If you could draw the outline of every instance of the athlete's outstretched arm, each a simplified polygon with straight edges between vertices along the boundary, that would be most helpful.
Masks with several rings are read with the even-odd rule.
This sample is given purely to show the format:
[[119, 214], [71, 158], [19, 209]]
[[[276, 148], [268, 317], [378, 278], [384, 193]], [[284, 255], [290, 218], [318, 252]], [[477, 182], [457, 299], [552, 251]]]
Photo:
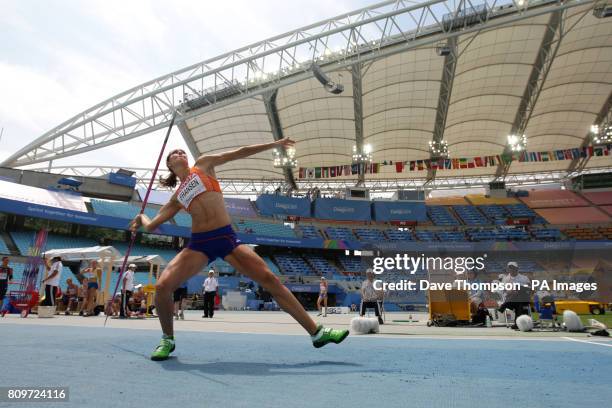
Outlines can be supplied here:
[[170, 200], [161, 208], [156, 216], [151, 220], [144, 214], [137, 215], [130, 224], [130, 229], [134, 231], [143, 226], [145, 230], [150, 232], [155, 230], [157, 227], [176, 215], [181, 210], [181, 206], [174, 193]]
[[285, 148], [295, 145], [294, 141], [288, 138], [284, 138], [277, 141], [269, 143], [245, 146], [235, 150], [222, 153], [215, 155], [204, 155], [199, 157], [196, 161], [196, 165], [210, 166], [213, 167], [235, 160], [242, 159], [267, 150], [277, 147], [285, 147]]

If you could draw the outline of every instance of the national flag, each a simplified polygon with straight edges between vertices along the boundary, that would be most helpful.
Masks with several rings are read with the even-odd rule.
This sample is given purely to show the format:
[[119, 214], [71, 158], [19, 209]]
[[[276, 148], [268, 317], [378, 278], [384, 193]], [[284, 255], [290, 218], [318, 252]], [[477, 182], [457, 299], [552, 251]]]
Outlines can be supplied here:
[[565, 150], [557, 150], [556, 152], [556, 156], [558, 160], [564, 160], [565, 158]]
[[321, 178], [321, 167], [315, 167], [315, 178]]
[[396, 162], [395, 165], [396, 169], [396, 173], [400, 173], [403, 172], [404, 168], [404, 163], [402, 162]]
[[587, 149], [587, 157], [589, 157], [593, 156], [593, 151], [594, 153], [593, 146], [588, 146]]

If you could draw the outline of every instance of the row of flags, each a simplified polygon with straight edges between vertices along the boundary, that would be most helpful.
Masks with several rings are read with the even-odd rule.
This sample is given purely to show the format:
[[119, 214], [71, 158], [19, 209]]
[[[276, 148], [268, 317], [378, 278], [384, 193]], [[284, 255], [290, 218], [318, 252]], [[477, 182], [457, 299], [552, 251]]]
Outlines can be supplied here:
[[375, 174], [380, 172], [380, 167], [386, 165], [382, 163], [360, 163], [358, 164], [309, 168], [299, 168], [299, 178], [329, 178], [362, 174]]
[[406, 161], [384, 161], [380, 163], [365, 163], [346, 165], [305, 168], [299, 168], [299, 178], [311, 179], [330, 178], [363, 174], [379, 174], [381, 166], [394, 165], [397, 173], [408, 171], [469, 169], [469, 168], [492, 167], [502, 164], [507, 164], [513, 161], [522, 162], [543, 162], [578, 159], [596, 156], [609, 156], [612, 151], [612, 144], [597, 146], [591, 146], [540, 152], [517, 152], [499, 155], [479, 156], [467, 158], [450, 158], [434, 160], [429, 159]]

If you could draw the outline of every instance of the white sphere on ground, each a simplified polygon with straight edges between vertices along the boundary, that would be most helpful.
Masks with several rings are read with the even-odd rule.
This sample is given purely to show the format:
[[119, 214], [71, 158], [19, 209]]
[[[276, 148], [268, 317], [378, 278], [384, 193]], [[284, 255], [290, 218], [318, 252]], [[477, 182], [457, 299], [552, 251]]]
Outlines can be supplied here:
[[563, 322], [568, 331], [573, 332], [579, 332], [584, 330], [584, 327], [578, 315], [574, 311], [568, 310], [563, 311]]
[[376, 318], [354, 317], [351, 321], [351, 333], [356, 334], [362, 334], [379, 333], [379, 323]]
[[532, 330], [534, 326], [533, 321], [531, 317], [527, 315], [520, 315], [516, 320], [516, 325], [518, 326], [519, 330], [525, 332], [530, 331]]

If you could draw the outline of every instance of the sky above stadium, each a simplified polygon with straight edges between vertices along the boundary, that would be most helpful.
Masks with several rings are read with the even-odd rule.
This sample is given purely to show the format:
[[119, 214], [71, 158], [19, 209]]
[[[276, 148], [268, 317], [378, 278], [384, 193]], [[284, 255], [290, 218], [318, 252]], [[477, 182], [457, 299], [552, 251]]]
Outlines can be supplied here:
[[[221, 1], [205, 0], [168, 2], [164, 0], [0, 0], [0, 128], [5, 128], [0, 143], [0, 161], [63, 121], [104, 100], [143, 82], [251, 43], [374, 3], [366, 0], [241, 0]], [[60, 160], [54, 165], [83, 165], [141, 167], [153, 167], [164, 135], [158, 132], [93, 152]], [[182, 137], [175, 127], [171, 135], [170, 146], [185, 146]]]

